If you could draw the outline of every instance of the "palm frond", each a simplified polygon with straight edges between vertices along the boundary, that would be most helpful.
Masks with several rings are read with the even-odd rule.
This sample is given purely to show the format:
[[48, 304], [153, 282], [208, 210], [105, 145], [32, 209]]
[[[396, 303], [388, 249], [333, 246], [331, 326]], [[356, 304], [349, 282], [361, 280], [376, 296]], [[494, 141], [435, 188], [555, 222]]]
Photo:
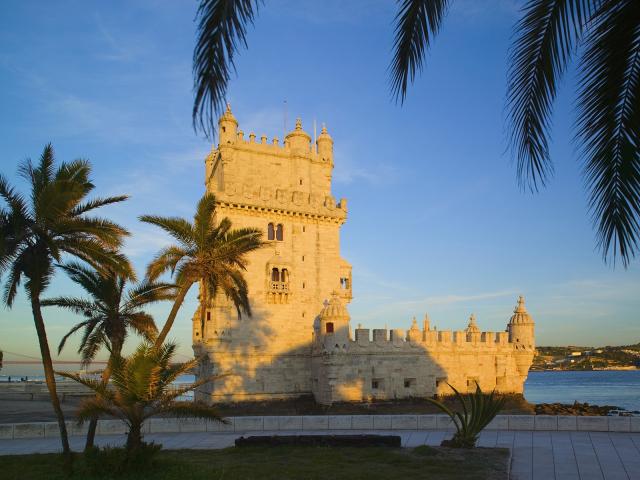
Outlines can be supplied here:
[[[75, 333], [79, 329], [87, 327], [92, 323], [91, 320], [86, 320], [84, 321], [79, 323], [72, 327], [70, 331], [65, 334], [61, 340], [58, 347], [58, 355], [61, 353], [65, 345], [68, 338]], [[80, 349], [82, 348], [81, 346]]]
[[190, 256], [189, 251], [173, 245], [161, 249], [148, 265], [146, 274], [150, 281], [155, 281], [168, 270], [173, 275], [179, 263]]
[[192, 248], [195, 244], [192, 224], [185, 219], [178, 217], [163, 217], [152, 215], [143, 215], [139, 217], [140, 221], [154, 225], [159, 227], [172, 236], [186, 248]]
[[580, 89], [578, 106], [579, 118], [577, 135], [584, 154], [584, 173], [590, 196], [590, 208], [597, 235], [598, 246], [605, 260], [617, 261], [618, 256], [626, 268], [637, 253], [640, 245], [640, 4], [637, 0], [606, 0], [594, 15], [586, 39], [586, 47], [582, 61]]
[[511, 51], [507, 93], [508, 125], [510, 132], [510, 146], [517, 164], [517, 177], [520, 185], [534, 191], [545, 184], [554, 171], [550, 160], [548, 142], [553, 102], [556, 96], [559, 81], [565, 71], [579, 41], [585, 24], [591, 15], [592, 0], [529, 0], [523, 9], [523, 18], [515, 25], [516, 39]]
[[394, 54], [390, 69], [391, 77], [390, 81], [392, 96], [402, 104], [406, 96], [408, 84], [413, 82], [417, 73], [421, 72], [426, 54], [433, 38], [438, 32], [448, 7], [448, 0], [399, 0], [399, 10], [395, 18], [395, 31]]
[[197, 418], [217, 421], [221, 423], [228, 423], [228, 421], [221, 417], [217, 410], [213, 407], [203, 402], [196, 401], [192, 402], [179, 402], [175, 401], [163, 407], [160, 411], [163, 413], [174, 415], [179, 418]]
[[126, 200], [130, 197], [127, 195], [121, 195], [117, 196], [114, 196], [102, 198], [97, 198], [90, 200], [78, 205], [71, 210], [70, 214], [75, 217], [83, 214], [92, 210], [108, 205], [121, 202]]
[[145, 306], [152, 303], [168, 300], [174, 300], [176, 293], [176, 285], [168, 283], [157, 283], [146, 279], [128, 291], [126, 301], [122, 307], [122, 311], [127, 311]]
[[213, 138], [217, 117], [222, 111], [228, 83], [234, 66], [234, 56], [240, 43], [246, 47], [246, 26], [252, 24], [258, 9], [259, 0], [201, 0], [197, 13], [197, 40], [193, 56], [193, 68], [195, 99], [192, 114], [194, 129], [200, 130], [209, 138]]

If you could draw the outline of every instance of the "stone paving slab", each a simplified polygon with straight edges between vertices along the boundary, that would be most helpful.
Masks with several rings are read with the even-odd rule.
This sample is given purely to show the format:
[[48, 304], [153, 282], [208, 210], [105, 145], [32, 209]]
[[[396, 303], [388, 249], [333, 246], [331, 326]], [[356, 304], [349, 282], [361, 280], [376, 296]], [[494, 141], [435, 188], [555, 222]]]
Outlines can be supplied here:
[[[640, 432], [634, 432], [517, 430], [518, 431], [486, 430], [479, 436], [478, 447], [500, 447], [512, 449], [511, 480], [640, 480]], [[275, 426], [272, 430], [263, 429], [255, 431], [199, 431], [186, 433], [164, 432], [146, 433], [145, 440], [162, 444], [166, 449], [219, 449], [233, 446], [236, 438], [242, 435], [370, 434], [372, 430], [338, 429], [343, 420], [336, 420], [332, 427], [327, 422], [326, 429], [311, 432], [298, 429], [282, 431], [283, 426], [291, 428], [292, 424]], [[39, 438], [7, 439], [0, 438], [0, 455], [39, 453], [55, 453], [60, 451], [60, 439], [43, 436]], [[381, 434], [401, 435], [402, 447], [414, 447], [422, 445], [438, 446], [445, 438], [450, 438], [454, 433], [450, 430], [395, 430], [390, 423], [387, 429], [375, 432]], [[108, 445], [115, 446], [124, 445], [127, 436], [123, 434], [96, 436], [96, 444], [102, 446]], [[69, 441], [73, 450], [82, 451], [84, 444], [84, 436], [72, 436]]]

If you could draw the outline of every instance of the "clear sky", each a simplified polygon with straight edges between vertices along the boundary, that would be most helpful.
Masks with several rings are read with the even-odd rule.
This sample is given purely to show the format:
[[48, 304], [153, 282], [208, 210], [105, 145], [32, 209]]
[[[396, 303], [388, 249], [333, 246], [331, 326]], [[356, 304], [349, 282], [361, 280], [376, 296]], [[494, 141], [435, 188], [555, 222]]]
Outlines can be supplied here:
[[[555, 117], [552, 154], [557, 170], [549, 187], [536, 195], [522, 193], [517, 187], [514, 168], [505, 150], [504, 103], [508, 47], [520, 0], [456, 0], [429, 55], [426, 70], [411, 90], [403, 108], [389, 98], [387, 70], [393, 45], [393, 1], [343, 0], [303, 1], [267, 0], [248, 36], [249, 48], [237, 57], [237, 74], [227, 95], [243, 131], [282, 137], [285, 99], [290, 127], [299, 115], [307, 132], [313, 132], [313, 121], [325, 122], [335, 142], [334, 196], [349, 200], [349, 218], [342, 230], [342, 253], [353, 265], [354, 299], [350, 307], [353, 324], [407, 328], [412, 318], [428, 312], [437, 328], [462, 329], [473, 311], [483, 330], [503, 330], [519, 294], [524, 294], [536, 324], [538, 344], [628, 344], [640, 341], [640, 270], [637, 259], [627, 270], [606, 265], [597, 252], [572, 131], [574, 94], [572, 74], [563, 83]], [[37, 159], [47, 141], [53, 143], [59, 161], [84, 157], [92, 161], [97, 194], [131, 194], [131, 201], [101, 212], [127, 226], [134, 234], [125, 247], [139, 271], [168, 238], [135, 219], [142, 213], [191, 216], [203, 189], [203, 160], [211, 145], [191, 128], [192, 87], [191, 58], [195, 37], [196, 1], [7, 1], [0, 2], [0, 169], [13, 183], [25, 186], [15, 173], [18, 163], [26, 157]], [[0, 309], [0, 349], [38, 356], [36, 336], [27, 302], [22, 295], [12, 310]], [[196, 305], [195, 288], [179, 315], [172, 334], [186, 356], [191, 353], [190, 318]], [[44, 312], [52, 346], [79, 318], [49, 308]], [[80, 293], [61, 275], [49, 294]], [[169, 308], [165, 305], [151, 309], [160, 324]], [[74, 358], [71, 347], [61, 358]]]

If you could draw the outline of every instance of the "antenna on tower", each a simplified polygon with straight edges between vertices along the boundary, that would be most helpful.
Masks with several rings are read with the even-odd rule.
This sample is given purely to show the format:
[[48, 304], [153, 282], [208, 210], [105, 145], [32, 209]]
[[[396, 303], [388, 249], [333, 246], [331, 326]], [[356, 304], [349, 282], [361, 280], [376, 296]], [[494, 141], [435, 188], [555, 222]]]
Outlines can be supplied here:
[[316, 120], [314, 116], [313, 127], [314, 131], [313, 146], [312, 145], [313, 152], [316, 152], [317, 154], [317, 131]]
[[286, 137], [287, 133], [287, 100], [285, 99], [283, 103], [283, 119], [284, 125], [283, 123], [284, 128], [283, 139]]

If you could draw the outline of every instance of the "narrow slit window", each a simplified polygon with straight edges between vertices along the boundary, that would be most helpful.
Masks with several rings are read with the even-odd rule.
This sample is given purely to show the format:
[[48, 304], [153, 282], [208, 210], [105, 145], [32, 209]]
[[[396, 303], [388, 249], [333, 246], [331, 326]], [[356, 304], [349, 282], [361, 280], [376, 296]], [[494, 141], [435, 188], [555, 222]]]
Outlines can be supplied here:
[[276, 240], [281, 241], [283, 241], [283, 226], [282, 224], [278, 224], [276, 228]]
[[268, 229], [267, 236], [268, 240], [274, 240], [275, 238], [275, 234], [274, 225], [273, 223], [269, 223], [268, 225]]

